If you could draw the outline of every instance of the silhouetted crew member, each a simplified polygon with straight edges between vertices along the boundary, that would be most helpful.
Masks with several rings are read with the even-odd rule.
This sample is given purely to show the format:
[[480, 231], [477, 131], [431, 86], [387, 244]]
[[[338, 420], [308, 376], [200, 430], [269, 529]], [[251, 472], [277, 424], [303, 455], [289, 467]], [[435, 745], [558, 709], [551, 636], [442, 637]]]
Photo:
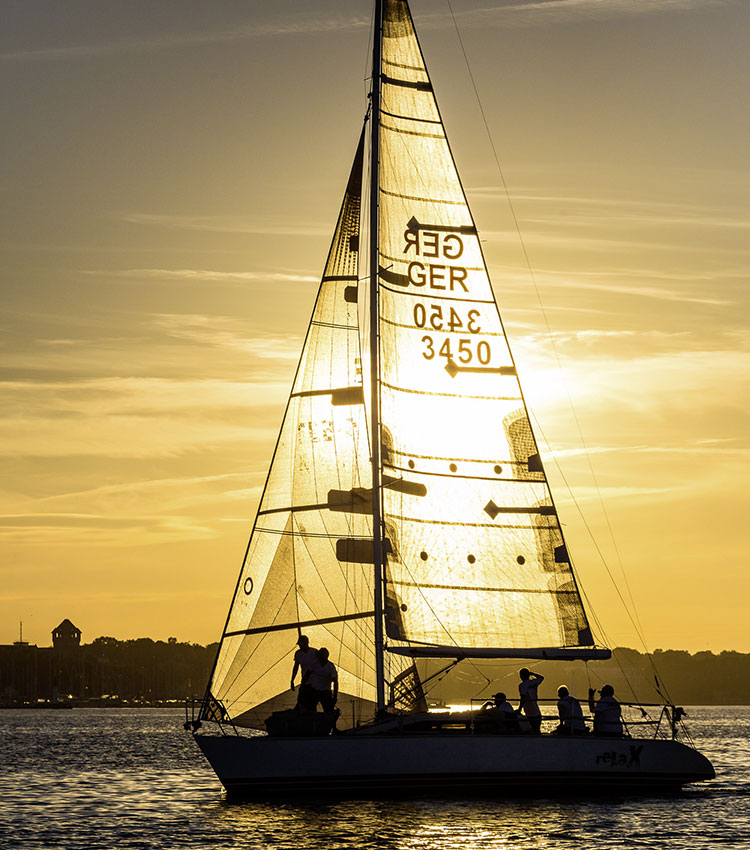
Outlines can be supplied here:
[[541, 727], [542, 717], [537, 701], [538, 697], [537, 692], [538, 687], [544, 679], [543, 675], [529, 671], [527, 668], [523, 668], [518, 672], [521, 679], [519, 686], [520, 703], [518, 708], [523, 711], [534, 733], [539, 733]]
[[[317, 651], [317, 660], [310, 673], [309, 682], [312, 692], [313, 706], [315, 710], [319, 701], [324, 712], [333, 712], [337, 701], [338, 693], [338, 674], [335, 666], [329, 659], [329, 652], [325, 647]], [[330, 690], [333, 685], [333, 691]]]
[[618, 737], [623, 735], [623, 729], [621, 717], [621, 707], [619, 703], [614, 697], [614, 688], [607, 684], [599, 691], [600, 699], [595, 703], [594, 696], [596, 692], [593, 688], [589, 688], [589, 708], [593, 715], [593, 731], [595, 735]]
[[516, 733], [520, 731], [517, 717], [515, 711], [504, 693], [499, 692], [494, 695], [493, 699], [485, 702], [475, 720], [475, 730], [481, 732]]
[[300, 635], [297, 642], [298, 649], [294, 653], [294, 664], [291, 676], [291, 691], [295, 690], [294, 682], [298, 669], [302, 672], [297, 698], [297, 707], [314, 710], [317, 704], [313, 701], [314, 697], [309, 682], [311, 672], [318, 659], [318, 651], [310, 646], [308, 636]]
[[569, 689], [565, 686], [558, 687], [558, 701], [557, 705], [560, 722], [559, 726], [554, 730], [555, 734], [566, 735], [577, 735], [586, 734], [587, 730], [584, 719], [580, 703], [576, 698], [569, 694]]

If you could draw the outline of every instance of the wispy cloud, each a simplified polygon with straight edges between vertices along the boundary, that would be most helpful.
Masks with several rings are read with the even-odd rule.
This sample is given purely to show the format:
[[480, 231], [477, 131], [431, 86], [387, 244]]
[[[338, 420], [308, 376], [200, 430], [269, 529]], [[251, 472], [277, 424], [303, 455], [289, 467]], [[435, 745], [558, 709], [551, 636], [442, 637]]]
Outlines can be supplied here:
[[269, 219], [259, 220], [255, 217], [228, 215], [201, 215], [156, 214], [132, 212], [119, 215], [120, 220], [135, 224], [189, 230], [228, 233], [282, 236], [304, 236], [317, 237], [330, 234], [330, 228], [308, 223], [294, 223], [275, 221]]
[[589, 416], [599, 415], [609, 420], [618, 415], [617, 411], [650, 416], [652, 420], [669, 419], [676, 430], [680, 424], [684, 430], [699, 429], [699, 421], [704, 424], [719, 419], [735, 429], [744, 429], [747, 418], [746, 399], [750, 393], [750, 350], [679, 350], [642, 354], [631, 356], [609, 353], [603, 348], [594, 354], [567, 351], [559, 366], [551, 368], [549, 358], [541, 353], [537, 334], [517, 340], [517, 356], [522, 368], [525, 391], [534, 408], [558, 412], [574, 398], [579, 409], [586, 409]]
[[21, 542], [28, 545], [113, 543], [119, 546], [141, 545], [170, 540], [190, 540], [222, 536], [227, 523], [249, 523], [260, 497], [265, 472], [248, 470], [216, 475], [195, 476], [187, 475], [171, 478], [143, 478], [150, 471], [147, 463], [131, 468], [133, 477], [127, 481], [53, 493], [32, 499], [19, 494], [3, 493], [0, 533], [4, 542]]
[[[288, 382], [249, 382], [214, 380], [183, 381], [158, 378], [104, 378], [76, 381], [20, 381], [0, 383], [5, 402], [0, 425], [0, 441], [5, 455], [46, 457], [101, 456], [122, 458], [167, 457], [179, 455], [194, 449], [272, 439], [277, 434], [279, 412], [289, 391]], [[272, 423], [266, 413], [269, 408], [274, 412]]]
[[633, 285], [629, 286], [614, 284], [610, 282], [597, 283], [592, 281], [567, 279], [560, 280], [553, 277], [546, 277], [543, 285], [554, 288], [591, 290], [623, 295], [666, 301], [719, 306], [727, 305], [732, 302], [726, 300], [692, 295], [675, 290], [659, 287], [637, 286]]
[[571, 19], [605, 20], [613, 17], [689, 11], [701, 11], [713, 7], [728, 4], [732, 0], [529, 0], [529, 2], [511, 2], [494, 4], [477, 9], [469, 10], [461, 14], [460, 20], [470, 25], [513, 24], [527, 26], [558, 21], [562, 22]]
[[197, 281], [223, 282], [230, 283], [265, 282], [315, 283], [319, 282], [319, 277], [309, 274], [285, 272], [229, 272], [206, 269], [175, 269], [153, 268], [137, 268], [133, 269], [108, 270], [98, 269], [81, 270], [81, 274], [91, 276], [130, 279], [178, 281], [192, 282]]
[[[713, 298], [664, 286], [648, 286], [615, 282], [617, 278], [642, 279], [642, 280], [659, 279], [662, 275], [659, 271], [634, 269], [625, 271], [606, 268], [596, 271], [561, 272], [550, 269], [537, 268], [533, 270], [534, 281], [539, 287], [572, 290], [585, 290], [672, 302], [689, 303], [716, 306], [725, 306], [733, 302], [726, 299]], [[518, 268], [498, 267], [492, 265], [490, 269], [492, 279], [496, 287], [512, 285], [523, 287], [527, 292], [531, 280], [529, 272], [519, 272]], [[691, 274], [683, 279], [687, 282], [698, 282], [704, 278], [695, 279]], [[676, 281], [683, 280], [678, 273], [666, 279]]]
[[238, 331], [233, 321], [225, 317], [183, 314], [161, 314], [153, 317], [152, 322], [171, 336], [206, 345], [249, 353], [262, 359], [292, 361], [299, 359], [302, 342], [300, 337], [292, 335], [281, 337], [263, 335], [250, 338]]
[[562, 458], [596, 455], [622, 454], [693, 456], [699, 455], [712, 456], [743, 456], [750, 459], [750, 449], [735, 445], [736, 441], [725, 438], [715, 440], [705, 441], [700, 440], [677, 446], [652, 445], [590, 446], [578, 448], [558, 449], [541, 453], [543, 457]]
[[200, 31], [181, 33], [167, 33], [159, 36], [139, 35], [128, 39], [52, 47], [30, 48], [0, 53], [0, 62], [30, 62], [70, 60], [100, 57], [110, 55], [171, 50], [193, 47], [217, 45], [263, 38], [277, 38], [291, 35], [327, 33], [360, 29], [370, 26], [369, 18], [361, 16], [340, 17], [327, 19], [312, 15], [300, 15], [294, 18], [263, 23], [242, 24], [227, 30]]

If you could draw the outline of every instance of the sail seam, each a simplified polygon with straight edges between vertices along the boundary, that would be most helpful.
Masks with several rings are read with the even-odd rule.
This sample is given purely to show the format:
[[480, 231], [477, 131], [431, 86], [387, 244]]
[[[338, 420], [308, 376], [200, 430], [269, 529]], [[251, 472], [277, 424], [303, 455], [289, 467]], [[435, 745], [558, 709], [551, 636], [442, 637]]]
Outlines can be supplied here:
[[457, 461], [469, 463], [492, 464], [518, 466], [522, 468], [526, 467], [525, 463], [519, 461], [496, 459], [498, 458], [480, 458], [482, 459], [450, 456], [428, 455], [423, 455], [405, 451], [395, 448], [391, 448], [391, 453], [413, 458], [417, 458], [426, 460], [447, 461]]
[[394, 61], [382, 58], [382, 63], [394, 67], [401, 68], [407, 70], [411, 70], [423, 73], [427, 76], [427, 69], [423, 66], [417, 66], [394, 62]]
[[352, 385], [354, 386], [329, 388], [316, 390], [305, 390], [291, 393], [289, 398], [310, 397], [314, 396], [331, 395], [338, 392], [343, 393], [349, 391], [357, 391], [361, 392], [363, 388], [362, 385]]
[[411, 88], [426, 92], [432, 92], [432, 86], [430, 82], [418, 81], [409, 81], [391, 77], [385, 74], [381, 73], [380, 78], [383, 83], [407, 88]]
[[491, 300], [481, 299], [457, 298], [457, 297], [435, 295], [431, 293], [427, 297], [426, 293], [419, 291], [413, 291], [406, 287], [395, 289], [385, 284], [380, 281], [380, 287], [394, 294], [407, 295], [414, 297], [423, 298], [428, 297], [432, 300], [452, 301], [458, 303], [463, 303], [494, 304], [495, 302]]
[[442, 140], [446, 139], [444, 135], [441, 135], [403, 129], [387, 125], [381, 122], [381, 129], [387, 130], [394, 133], [421, 137], [426, 138], [432, 138]]
[[373, 611], [359, 613], [340, 615], [334, 617], [313, 619], [304, 621], [297, 621], [286, 623], [235, 631], [225, 632], [224, 637], [231, 637], [243, 635], [259, 634], [263, 634], [276, 631], [281, 631], [318, 625], [322, 625], [358, 619], [371, 618], [375, 615]]
[[423, 197], [406, 195], [386, 189], [381, 185], [379, 188], [380, 193], [404, 200], [409, 200], [432, 205], [433, 204], [444, 204], [464, 207], [466, 204], [465, 200], [459, 201], [437, 198], [427, 198]]
[[322, 327], [327, 327], [336, 329], [340, 329], [350, 331], [357, 331], [359, 330], [358, 326], [352, 326], [329, 322], [319, 321], [312, 321], [311, 324], [315, 326]]
[[521, 401], [520, 397], [514, 396], [497, 396], [471, 395], [460, 393], [444, 393], [429, 391], [422, 389], [413, 389], [396, 386], [381, 380], [381, 385], [398, 392], [423, 395], [458, 398], [478, 400], [507, 401]]
[[406, 468], [388, 464], [384, 464], [385, 468], [403, 472], [436, 477], [442, 477], [448, 479], [477, 480], [510, 483], [537, 483], [541, 484], [546, 483], [542, 480], [530, 482], [529, 479], [521, 478], [513, 478], [493, 476], [488, 476], [470, 475], [428, 471]]
[[319, 504], [314, 504], [294, 506], [288, 506], [277, 508], [265, 509], [257, 511], [259, 516], [272, 514], [290, 512], [303, 512], [315, 510], [327, 510], [329, 507], [328, 503], [321, 503]]
[[[554, 530], [558, 528], [557, 522], [543, 525], [533, 524], [514, 524], [482, 523], [463, 522], [442, 520], [438, 519], [423, 519], [398, 515], [390, 513], [389, 518], [398, 520], [403, 522], [407, 522], [445, 526], [452, 526], [472, 528], [489, 528], [496, 529], [498, 528], [520, 530], [521, 529], [550, 529]], [[549, 516], [556, 520], [557, 518], [555, 514], [541, 514], [541, 516]]]
[[547, 588], [522, 588], [467, 586], [458, 585], [434, 584], [419, 582], [398, 581], [392, 580], [388, 583], [395, 586], [414, 587], [433, 589], [478, 592], [544, 594], [576, 594], [576, 590], [551, 590]]
[[[285, 530], [257, 527], [257, 533], [263, 533], [274, 534], [282, 536], [287, 536], [304, 538], [339, 539], [343, 535], [340, 533], [334, 533], [334, 534], [319, 532], [287, 531]], [[371, 541], [373, 535], [363, 535], [349, 534], [352, 539]]]
[[[407, 264], [407, 260], [404, 259], [403, 256], [394, 256], [386, 254], [382, 251], [379, 251], [379, 256], [381, 259], [385, 259], [400, 263]], [[485, 271], [484, 267], [478, 266], [463, 266], [468, 271], [484, 273]], [[495, 303], [494, 301], [488, 302], [486, 303]]]
[[[393, 113], [383, 109], [381, 109], [381, 115], [385, 115], [400, 120], [405, 120], [441, 125], [439, 120], [423, 118], [416, 116], [404, 115]], [[441, 138], [445, 138], [444, 134]]]

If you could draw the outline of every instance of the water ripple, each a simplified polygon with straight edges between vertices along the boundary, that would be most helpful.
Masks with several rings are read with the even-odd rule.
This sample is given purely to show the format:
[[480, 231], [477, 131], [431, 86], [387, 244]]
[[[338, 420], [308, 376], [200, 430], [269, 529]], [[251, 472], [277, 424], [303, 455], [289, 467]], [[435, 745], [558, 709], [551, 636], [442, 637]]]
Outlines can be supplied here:
[[5, 850], [109, 850], [179, 850], [183, 848], [241, 848], [245, 850], [337, 850], [350, 847], [371, 850], [555, 850], [593, 846], [600, 850], [626, 847], [646, 850], [712, 850], [719, 847], [750, 848], [750, 707], [690, 709], [691, 729], [698, 745], [714, 763], [718, 776], [713, 783], [654, 798], [502, 800], [431, 800], [258, 803], [229, 801], [189, 735], [183, 731], [180, 711], [153, 709], [0, 712], [3, 769], [0, 773], [0, 846]]

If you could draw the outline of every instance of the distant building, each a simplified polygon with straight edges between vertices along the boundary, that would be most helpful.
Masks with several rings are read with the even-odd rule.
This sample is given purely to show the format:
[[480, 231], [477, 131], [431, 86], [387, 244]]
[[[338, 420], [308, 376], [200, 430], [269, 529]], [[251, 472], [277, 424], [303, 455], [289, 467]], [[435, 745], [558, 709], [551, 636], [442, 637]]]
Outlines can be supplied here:
[[72, 696], [77, 698], [86, 697], [85, 651], [81, 644], [81, 632], [67, 617], [51, 632], [53, 645], [49, 647], [39, 647], [24, 640], [22, 633], [14, 644], [0, 646], [0, 704], [9, 705], [33, 702], [41, 700], [56, 702], [58, 698]]
[[81, 640], [81, 631], [66, 617], [52, 632], [53, 647], [57, 650], [66, 650], [79, 648]]

